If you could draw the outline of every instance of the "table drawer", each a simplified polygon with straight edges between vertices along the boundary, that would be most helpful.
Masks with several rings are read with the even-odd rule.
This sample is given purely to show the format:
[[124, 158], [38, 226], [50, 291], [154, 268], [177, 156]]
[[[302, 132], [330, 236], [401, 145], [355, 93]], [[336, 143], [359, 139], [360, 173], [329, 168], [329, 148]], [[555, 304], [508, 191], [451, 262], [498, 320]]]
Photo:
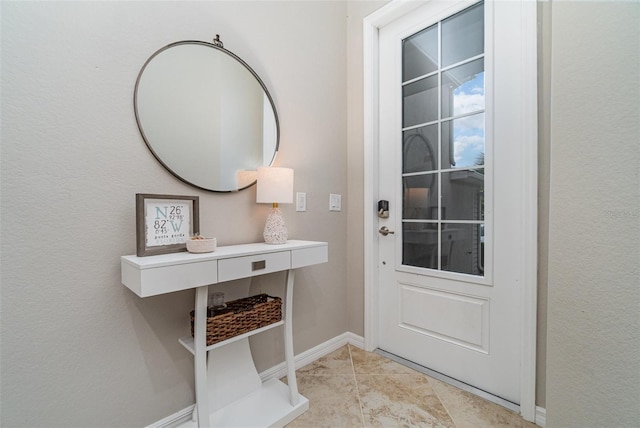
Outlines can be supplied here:
[[286, 270], [291, 268], [291, 255], [290, 251], [285, 251], [281, 252], [271, 253], [218, 260], [218, 281], [221, 282], [279, 271]]
[[178, 291], [202, 286], [212, 284], [217, 282], [217, 260], [210, 260], [201, 262], [180, 264], [143, 269], [138, 269], [128, 264], [122, 264], [122, 282], [133, 291], [141, 297], [145, 297]]
[[316, 264], [325, 263], [328, 261], [328, 246], [326, 245], [314, 247], [292, 250], [292, 268], [295, 269]]

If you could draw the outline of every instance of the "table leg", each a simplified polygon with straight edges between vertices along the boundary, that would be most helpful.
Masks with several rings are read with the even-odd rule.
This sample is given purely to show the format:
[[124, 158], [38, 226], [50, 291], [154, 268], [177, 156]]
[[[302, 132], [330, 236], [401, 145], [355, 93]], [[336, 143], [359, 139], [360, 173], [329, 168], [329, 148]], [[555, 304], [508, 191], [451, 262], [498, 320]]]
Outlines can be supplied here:
[[288, 269], [286, 277], [285, 320], [285, 330], [284, 334], [285, 346], [285, 355], [287, 370], [287, 382], [289, 387], [290, 401], [293, 406], [297, 405], [299, 400], [299, 396], [296, 377], [293, 344], [292, 329], [293, 288], [294, 282], [294, 269]]
[[194, 328], [194, 343], [195, 353], [194, 358], [195, 386], [198, 426], [200, 428], [208, 428], [210, 424], [209, 417], [207, 374], [206, 328], [207, 314], [207, 308], [208, 286], [202, 286], [195, 289], [195, 305]]

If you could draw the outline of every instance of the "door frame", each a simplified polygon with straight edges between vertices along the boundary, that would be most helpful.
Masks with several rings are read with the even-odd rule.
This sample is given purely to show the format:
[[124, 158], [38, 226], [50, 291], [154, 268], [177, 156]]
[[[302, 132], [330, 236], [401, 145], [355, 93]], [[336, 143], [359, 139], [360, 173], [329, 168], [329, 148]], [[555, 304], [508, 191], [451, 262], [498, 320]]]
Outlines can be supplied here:
[[[524, 241], [520, 254], [523, 270], [518, 281], [522, 284], [521, 315], [520, 413], [525, 420], [535, 421], [537, 290], [537, 6], [534, 0], [520, 0], [520, 16], [522, 32], [522, 97], [520, 102], [523, 124], [521, 139], [523, 146], [523, 181], [520, 190], [524, 196], [521, 211], [523, 222]], [[379, 281], [377, 268], [379, 235], [377, 230], [378, 170], [379, 126], [378, 95], [379, 74], [378, 65], [379, 29], [407, 13], [428, 3], [430, 1], [393, 0], [363, 19], [364, 142], [364, 347], [370, 352], [378, 347], [377, 306]]]

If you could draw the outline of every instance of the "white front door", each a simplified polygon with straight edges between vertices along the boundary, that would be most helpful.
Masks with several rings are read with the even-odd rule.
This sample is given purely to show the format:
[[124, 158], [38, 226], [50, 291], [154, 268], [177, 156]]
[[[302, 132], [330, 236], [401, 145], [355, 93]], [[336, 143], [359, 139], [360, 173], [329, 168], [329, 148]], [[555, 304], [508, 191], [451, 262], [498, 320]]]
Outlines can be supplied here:
[[378, 220], [377, 312], [378, 348], [517, 404], [521, 402], [521, 388], [523, 284], [528, 271], [525, 249], [530, 247], [525, 207], [531, 196], [523, 191], [532, 179], [526, 175], [525, 113], [536, 107], [523, 104], [523, 45], [520, 41], [520, 2], [450, 2], [432, 1], [379, 28], [379, 113], [378, 200], [388, 201], [388, 218], [382, 201]]

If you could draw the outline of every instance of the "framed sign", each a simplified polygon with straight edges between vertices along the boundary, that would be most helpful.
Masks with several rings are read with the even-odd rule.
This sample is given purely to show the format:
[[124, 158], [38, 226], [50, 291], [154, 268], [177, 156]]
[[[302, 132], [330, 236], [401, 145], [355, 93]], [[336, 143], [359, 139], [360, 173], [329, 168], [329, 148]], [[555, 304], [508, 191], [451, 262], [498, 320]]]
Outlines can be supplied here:
[[137, 256], [146, 256], [186, 251], [186, 241], [192, 236], [199, 233], [199, 196], [186, 196], [143, 194], [136, 194], [136, 223], [137, 245]]

